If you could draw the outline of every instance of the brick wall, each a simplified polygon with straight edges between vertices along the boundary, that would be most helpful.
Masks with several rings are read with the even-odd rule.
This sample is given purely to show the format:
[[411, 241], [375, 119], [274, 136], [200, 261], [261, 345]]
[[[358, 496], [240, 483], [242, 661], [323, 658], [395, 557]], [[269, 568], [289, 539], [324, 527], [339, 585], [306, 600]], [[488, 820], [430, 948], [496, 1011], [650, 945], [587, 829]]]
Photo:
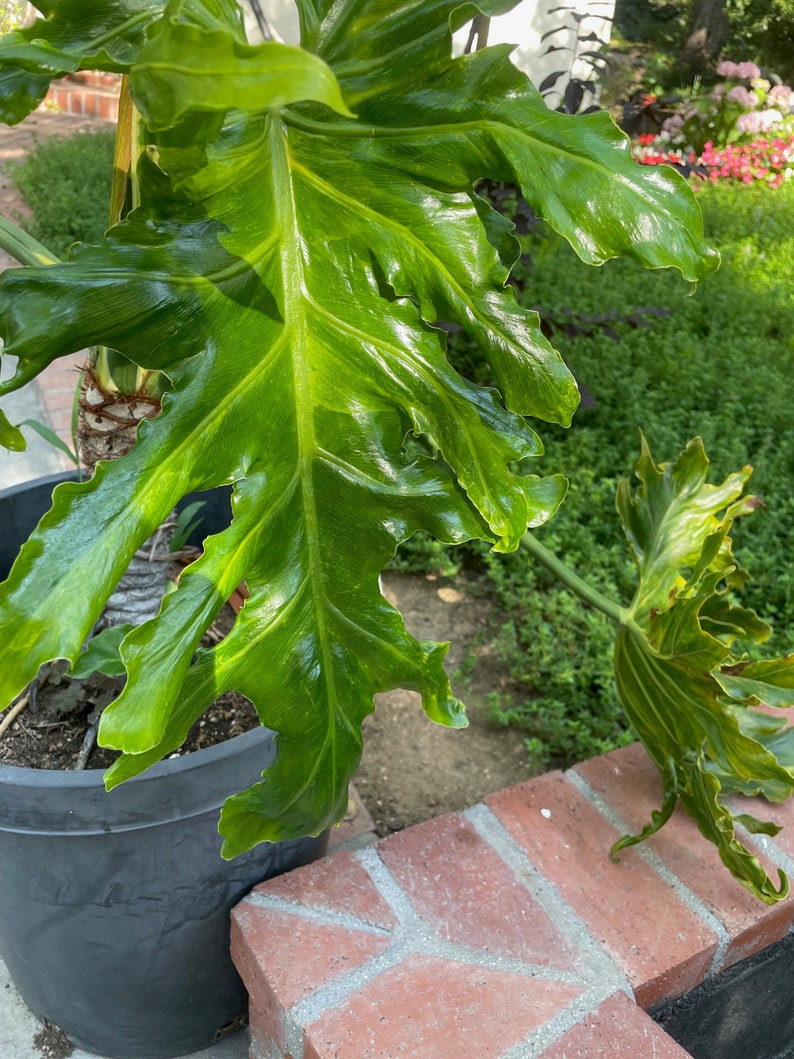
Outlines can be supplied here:
[[56, 108], [64, 113], [72, 115], [95, 117], [112, 120], [118, 120], [118, 98], [120, 79], [118, 75], [95, 72], [80, 72], [68, 78], [53, 82], [42, 106], [44, 110]]
[[[656, 837], [611, 862], [607, 852], [618, 835], [640, 827], [660, 801], [659, 775], [638, 744], [587, 762], [566, 773], [554, 772], [498, 793], [465, 812], [436, 818], [358, 850], [340, 850], [319, 862], [257, 887], [233, 912], [233, 956], [251, 996], [252, 1059], [624, 1059], [685, 1059], [687, 1054], [650, 1019], [643, 1009], [693, 988], [706, 978], [784, 936], [794, 917], [794, 900], [764, 906], [732, 880], [691, 820], [680, 811]], [[783, 832], [781, 845], [761, 837], [756, 854], [771, 869], [769, 855], [791, 870], [794, 838]], [[794, 811], [788, 806], [760, 813], [784, 822]]]

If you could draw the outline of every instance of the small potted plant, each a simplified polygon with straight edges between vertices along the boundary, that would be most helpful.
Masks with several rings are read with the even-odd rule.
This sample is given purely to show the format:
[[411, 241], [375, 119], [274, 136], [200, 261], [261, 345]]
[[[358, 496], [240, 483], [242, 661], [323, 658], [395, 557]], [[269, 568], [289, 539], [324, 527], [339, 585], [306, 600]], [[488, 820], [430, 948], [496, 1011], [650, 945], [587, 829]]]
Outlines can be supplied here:
[[[5, 220], [2, 242], [23, 263], [0, 281], [0, 333], [18, 368], [0, 395], [24, 385], [57, 357], [91, 346], [100, 349], [81, 386], [81, 449], [97, 466], [85, 481], [60, 484], [0, 590], [0, 703], [14, 703], [52, 658], [76, 663], [131, 561], [186, 495], [231, 485], [231, 519], [205, 539], [202, 553], [150, 617], [127, 632], [119, 652], [128, 677], [123, 691], [102, 713], [98, 741], [120, 754], [91, 800], [99, 812], [124, 790], [137, 791], [136, 804], [168, 802], [158, 785], [168, 758], [213, 699], [230, 688], [249, 698], [274, 737], [245, 788], [225, 758], [217, 781], [231, 786], [220, 821], [224, 858], [321, 833], [341, 819], [361, 751], [361, 724], [376, 692], [398, 685], [417, 689], [430, 719], [457, 728], [467, 723], [443, 670], [444, 645], [413, 640], [379, 590], [377, 577], [401, 541], [423, 528], [449, 544], [480, 537], [502, 552], [516, 548], [528, 529], [550, 517], [565, 495], [563, 478], [535, 474], [543, 446], [524, 416], [568, 425], [579, 399], [575, 381], [506, 282], [517, 249], [508, 224], [475, 190], [482, 178], [516, 183], [534, 210], [593, 264], [626, 253], [648, 267], [676, 267], [693, 282], [717, 266], [703, 239], [698, 206], [677, 174], [635, 166], [626, 140], [605, 113], [572, 117], [551, 112], [502, 46], [451, 59], [450, 34], [477, 10], [450, 0], [299, 0], [301, 47], [247, 41], [235, 0], [114, 0], [86, 7], [82, 0], [42, 3], [43, 20], [0, 39], [0, 117], [15, 124], [37, 107], [53, 77], [88, 68], [124, 75], [112, 224], [101, 246], [75, 246], [64, 263]], [[146, 916], [145, 897], [120, 863], [99, 866], [100, 835], [93, 836], [85, 894], [73, 894], [62, 866], [54, 868], [47, 934], [81, 907]], [[92, 999], [108, 1021], [102, 980], [131, 973], [135, 950], [120, 944], [121, 926], [103, 927], [104, 944], [93, 948], [90, 923], [83, 927], [86, 955], [69, 954], [71, 967], [93, 964]], [[445, 358], [443, 320], [461, 325], [480, 343], [498, 378], [499, 390], [479, 388], [456, 373]], [[211, 648], [198, 647], [223, 600], [244, 580], [249, 597], [228, 636]], [[172, 1040], [101, 1042], [74, 1022], [65, 1027], [78, 1042], [124, 1055], [173, 1055]], [[145, 1004], [202, 958], [198, 948], [150, 978]], [[8, 959], [25, 996], [37, 996], [49, 968]], [[15, 920], [30, 903], [6, 857], [0, 857], [4, 910], [16, 889]], [[24, 818], [28, 777], [13, 776], [14, 800], [0, 790], [6, 818]], [[192, 919], [220, 915], [209, 880], [193, 899]], [[178, 843], [169, 866], [151, 862], [177, 891], [184, 882]], [[0, 440], [12, 450], [25, 444], [18, 429], [0, 414]], [[161, 948], [182, 926], [165, 918], [153, 931]], [[83, 821], [79, 792], [61, 805], [65, 819]], [[507, 11], [511, 0], [481, 0], [484, 16]], [[37, 999], [33, 1009], [65, 1024]]]

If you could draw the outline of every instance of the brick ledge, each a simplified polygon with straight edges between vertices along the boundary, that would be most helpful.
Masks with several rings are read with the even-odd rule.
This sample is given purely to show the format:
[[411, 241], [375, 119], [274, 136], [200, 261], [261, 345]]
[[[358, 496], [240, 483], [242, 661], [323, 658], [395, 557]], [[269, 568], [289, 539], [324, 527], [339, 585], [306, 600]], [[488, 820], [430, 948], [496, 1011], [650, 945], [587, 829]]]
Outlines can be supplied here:
[[[620, 832], [638, 829], [661, 800], [659, 775], [638, 743], [584, 763], [566, 773], [551, 773], [497, 793], [463, 813], [445, 815], [392, 835], [365, 849], [340, 849], [321, 861], [258, 886], [233, 912], [231, 952], [251, 997], [251, 1059], [390, 1059], [408, 1055], [440, 1059], [615, 1059], [686, 1059], [687, 1054], [650, 1019], [643, 1009], [696, 987], [703, 979], [783, 938], [794, 920], [794, 898], [766, 907], [733, 881], [690, 819], [679, 810], [660, 834], [612, 862], [607, 851]], [[775, 839], [743, 837], [770, 871], [772, 860], [792, 869], [794, 826]], [[762, 807], [781, 824], [794, 824], [794, 805]]]

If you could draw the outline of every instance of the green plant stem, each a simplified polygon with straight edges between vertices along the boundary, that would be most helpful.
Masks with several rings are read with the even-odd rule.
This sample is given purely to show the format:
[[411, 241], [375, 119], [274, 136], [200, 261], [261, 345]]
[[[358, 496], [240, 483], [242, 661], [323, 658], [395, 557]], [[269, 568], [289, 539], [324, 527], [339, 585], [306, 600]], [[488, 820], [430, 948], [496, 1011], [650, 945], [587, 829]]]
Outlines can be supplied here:
[[582, 599], [617, 624], [623, 626], [629, 625], [632, 620], [630, 612], [605, 596], [591, 585], [585, 581], [529, 532], [521, 537], [521, 546], [540, 562], [573, 592]]
[[58, 264], [60, 260], [55, 254], [7, 218], [0, 216], [0, 247], [8, 253], [22, 265], [37, 266]]

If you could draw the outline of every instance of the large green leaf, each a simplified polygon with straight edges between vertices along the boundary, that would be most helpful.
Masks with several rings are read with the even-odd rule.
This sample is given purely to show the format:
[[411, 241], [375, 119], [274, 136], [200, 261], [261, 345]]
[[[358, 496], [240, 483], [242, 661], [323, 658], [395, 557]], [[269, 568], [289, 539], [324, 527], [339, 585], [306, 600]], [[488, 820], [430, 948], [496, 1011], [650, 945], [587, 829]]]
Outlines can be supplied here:
[[[90, 0], [54, 0], [37, 5], [47, 18], [37, 20], [29, 27], [0, 37], [0, 119], [13, 124], [23, 119], [43, 100], [52, 79], [85, 69], [132, 74], [150, 103], [152, 128], [171, 126], [182, 116], [175, 100], [188, 98], [205, 110], [222, 111], [241, 104], [256, 110], [311, 98], [348, 114], [333, 75], [321, 59], [303, 50], [275, 42], [253, 47], [245, 42], [241, 9], [237, 4], [203, 0]], [[187, 65], [181, 61], [186, 53], [194, 57]]]
[[41, 0], [36, 6], [45, 17], [36, 19], [30, 27], [0, 36], [0, 119], [11, 124], [19, 122], [35, 109], [46, 94], [51, 80], [82, 69], [98, 69], [122, 73], [128, 72], [143, 43], [145, 27], [164, 10], [165, 0], [71, 0]]
[[736, 822], [755, 830], [777, 830], [747, 815], [735, 816], [725, 796], [738, 791], [780, 802], [794, 793], [794, 741], [791, 729], [753, 710], [761, 700], [781, 707], [794, 705], [794, 658], [748, 664], [731, 654], [732, 643], [765, 640], [768, 630], [753, 613], [731, 602], [729, 588], [741, 580], [731, 549], [729, 533], [734, 517], [754, 509], [754, 497], [741, 497], [749, 468], [715, 487], [706, 483], [708, 461], [698, 438], [671, 464], [655, 465], [645, 442], [636, 473], [640, 483], [634, 492], [626, 481], [618, 489], [618, 509], [638, 564], [639, 584], [628, 618], [619, 631], [615, 652], [615, 673], [621, 700], [635, 730], [664, 776], [663, 809], [639, 836], [629, 836], [616, 844], [615, 851], [648, 836], [661, 826], [679, 798], [737, 880], [769, 904], [786, 896], [790, 885], [782, 871], [779, 890], [771, 883], [761, 865], [736, 836]]
[[[466, 723], [443, 671], [444, 645], [416, 643], [378, 591], [377, 576], [399, 542], [424, 527], [446, 542], [480, 536], [502, 551], [515, 548], [526, 528], [548, 519], [563, 497], [565, 482], [528, 473], [543, 449], [523, 415], [567, 424], [579, 398], [571, 376], [506, 285], [509, 235], [471, 188], [478, 178], [516, 179], [531, 203], [593, 261], [628, 251], [648, 266], [673, 265], [694, 280], [716, 265], [702, 238], [696, 204], [681, 181], [632, 165], [624, 139], [605, 118], [579, 120], [551, 113], [501, 49], [452, 61], [448, 29], [456, 4], [370, 1], [301, 4], [307, 45], [328, 65], [354, 118], [343, 114], [335, 87], [306, 53], [297, 53], [302, 76], [287, 89], [257, 82], [265, 55], [286, 55], [241, 45], [231, 2], [191, 0], [159, 14], [143, 4], [128, 69], [149, 146], [138, 163], [140, 207], [108, 233], [102, 246], [76, 248], [67, 264], [7, 271], [0, 283], [0, 322], [7, 351], [19, 357], [17, 374], [0, 395], [20, 385], [57, 357], [94, 343], [109, 346], [144, 368], [166, 370], [173, 385], [159, 418], [143, 423], [135, 450], [82, 485], [64, 485], [0, 591], [0, 633], [8, 662], [0, 673], [0, 701], [9, 700], [50, 657], [75, 658], [133, 552], [186, 492], [234, 482], [234, 521], [212, 539], [153, 621], [130, 634], [121, 650], [130, 675], [124, 694], [102, 717], [101, 740], [126, 752], [108, 774], [109, 786], [138, 772], [180, 743], [191, 723], [221, 691], [232, 687], [252, 699], [263, 722], [278, 732], [278, 755], [264, 782], [228, 802], [222, 823], [229, 855], [260, 841], [314, 832], [339, 818], [361, 748], [360, 726], [376, 691], [398, 685], [417, 688], [432, 719], [455, 726]], [[479, 341], [498, 378], [499, 392], [475, 387], [454, 372], [444, 354], [441, 320], [458, 322]], [[214, 650], [195, 650], [221, 602], [244, 579], [251, 595], [231, 634]], [[69, 44], [62, 19], [58, 48], [83, 56], [97, 54], [87, 12]], [[428, 456], [408, 457], [406, 435], [420, 437]], [[207, 106], [226, 122], [208, 143]], [[199, 147], [202, 167], [182, 165], [179, 151]], [[119, 41], [121, 4], [107, 3]], [[73, 7], [64, 0], [51, 9], [63, 16]]]
[[[234, 107], [250, 110], [263, 110], [303, 100], [314, 100], [350, 116], [334, 76], [322, 60], [302, 49], [275, 42], [252, 46], [240, 42], [227, 32], [220, 30], [211, 31], [167, 17], [156, 23], [131, 72], [131, 89], [138, 105], [147, 115], [151, 130], [166, 129], [175, 125], [187, 110], [227, 111]], [[187, 53], [195, 57], [187, 67], [181, 59]]]

